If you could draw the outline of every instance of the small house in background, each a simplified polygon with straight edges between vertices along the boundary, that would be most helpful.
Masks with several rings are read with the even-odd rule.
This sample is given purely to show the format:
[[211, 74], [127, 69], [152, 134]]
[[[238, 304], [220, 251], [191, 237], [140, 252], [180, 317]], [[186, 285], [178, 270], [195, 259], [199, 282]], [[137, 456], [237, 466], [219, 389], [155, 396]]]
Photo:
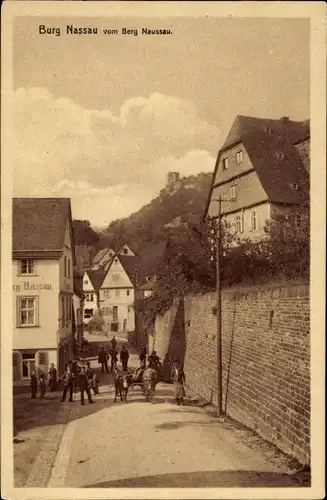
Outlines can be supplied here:
[[83, 282], [84, 306], [84, 314], [83, 321], [84, 325], [87, 325], [95, 314], [99, 312], [99, 291], [103, 280], [105, 276], [103, 269], [95, 270], [89, 270], [84, 271]]
[[219, 152], [205, 214], [205, 220], [217, 218], [218, 206], [217, 199], [221, 198], [223, 202], [221, 206], [221, 217], [233, 227], [235, 233], [240, 237], [246, 237], [254, 241], [260, 239], [264, 236], [265, 223], [271, 219], [274, 215], [291, 213], [292, 209], [308, 204], [310, 187], [308, 153], [309, 155], [310, 124], [309, 120], [302, 122], [291, 121], [288, 117], [284, 117], [279, 120], [266, 119], [244, 116], [237, 116], [225, 142]]
[[65, 366], [72, 357], [74, 348], [73, 313], [74, 277], [75, 257], [70, 199], [64, 198], [13, 198], [12, 235], [13, 281], [13, 376], [15, 381], [29, 380], [33, 369], [47, 373], [51, 362], [55, 364], [59, 374], [62, 374]]
[[156, 276], [152, 277], [146, 276], [144, 282], [140, 287], [139, 292], [139, 296], [142, 300], [143, 299], [147, 298], [153, 295], [154, 290], [156, 282]]
[[84, 315], [84, 294], [82, 288], [78, 282], [74, 281], [73, 307], [73, 312], [72, 329], [74, 346], [73, 351], [74, 357], [77, 352], [77, 346], [80, 348], [82, 344], [84, 329], [83, 319]]
[[119, 256], [120, 255], [135, 256], [135, 254], [128, 245], [125, 245], [117, 252]]
[[135, 328], [135, 312], [134, 308], [135, 294], [138, 282], [138, 259], [135, 255], [119, 254], [117, 253], [111, 261], [105, 275], [105, 277], [100, 288], [100, 310], [108, 330], [112, 332], [133, 332]]
[[116, 252], [111, 248], [104, 248], [97, 252], [95, 256], [93, 258], [90, 266], [92, 270], [98, 270], [104, 268], [104, 267], [112, 258], [115, 254]]

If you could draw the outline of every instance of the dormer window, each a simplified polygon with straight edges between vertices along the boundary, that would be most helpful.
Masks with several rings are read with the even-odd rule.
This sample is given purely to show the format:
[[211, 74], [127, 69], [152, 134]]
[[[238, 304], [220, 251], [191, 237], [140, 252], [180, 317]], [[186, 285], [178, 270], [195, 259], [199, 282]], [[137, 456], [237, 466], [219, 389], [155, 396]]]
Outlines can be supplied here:
[[243, 151], [238, 151], [236, 154], [236, 163], [238, 164], [242, 163], [243, 159]]
[[223, 170], [227, 170], [229, 165], [228, 162], [228, 158], [224, 158], [222, 161]]
[[291, 183], [290, 186], [293, 191], [298, 191], [299, 187], [300, 186], [296, 183]]
[[30, 259], [24, 259], [20, 261], [20, 274], [23, 275], [31, 275], [35, 274], [35, 261]]
[[280, 160], [282, 160], [286, 157], [285, 156], [283, 152], [278, 152], [277, 154], [277, 158]]
[[124, 248], [123, 253], [126, 254], [128, 253], [128, 249]]

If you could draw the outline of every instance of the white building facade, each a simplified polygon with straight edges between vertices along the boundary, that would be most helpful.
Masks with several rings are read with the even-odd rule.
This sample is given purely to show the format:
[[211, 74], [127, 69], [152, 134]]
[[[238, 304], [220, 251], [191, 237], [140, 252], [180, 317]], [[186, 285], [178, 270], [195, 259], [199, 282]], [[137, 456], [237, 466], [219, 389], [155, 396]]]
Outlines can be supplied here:
[[83, 292], [85, 297], [84, 308], [84, 317], [83, 321], [86, 326], [92, 318], [99, 310], [98, 303], [98, 293], [93, 284], [91, 278], [91, 272], [85, 271], [83, 279]]
[[54, 363], [59, 374], [63, 372], [65, 364], [73, 357], [73, 336], [72, 327], [74, 310], [73, 305], [73, 293], [74, 289], [73, 268], [75, 262], [70, 203], [69, 199], [14, 199], [13, 208], [13, 316], [14, 320], [13, 337], [13, 370], [14, 380], [29, 379], [33, 370], [48, 373], [50, 363]]
[[[134, 278], [132, 268], [135, 260], [134, 256], [124, 256], [116, 255], [112, 262], [110, 267], [104, 279], [100, 289], [100, 307], [101, 313], [107, 326], [108, 331], [113, 332], [130, 332], [135, 330], [135, 313], [134, 309], [135, 293]], [[126, 261], [129, 264], [126, 266]]]

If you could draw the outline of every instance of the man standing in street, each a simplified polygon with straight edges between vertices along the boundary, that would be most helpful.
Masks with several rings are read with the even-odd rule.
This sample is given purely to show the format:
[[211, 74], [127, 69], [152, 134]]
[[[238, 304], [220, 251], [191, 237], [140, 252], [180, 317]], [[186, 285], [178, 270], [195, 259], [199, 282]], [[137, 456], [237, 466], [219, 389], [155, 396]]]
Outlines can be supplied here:
[[64, 382], [64, 390], [63, 390], [61, 402], [63, 402], [66, 400], [66, 396], [69, 388], [69, 402], [73, 402], [73, 377], [71, 367], [69, 364], [66, 368], [63, 378]]
[[50, 364], [49, 377], [49, 390], [52, 391], [56, 391], [57, 389], [57, 371], [55, 367], [54, 368], [54, 363], [52, 363]]
[[117, 343], [117, 341], [115, 337], [114, 335], [111, 341], [112, 350], [115, 351]]
[[129, 353], [125, 346], [126, 345], [123, 345], [120, 354], [120, 360], [122, 364], [123, 372], [126, 372], [127, 370], [128, 361], [129, 357]]
[[141, 366], [145, 364], [146, 360], [147, 353], [146, 346], [142, 344], [140, 348], [139, 357]]
[[111, 373], [113, 373], [116, 367], [118, 359], [117, 358], [117, 351], [113, 349], [110, 353], [111, 357]]
[[78, 377], [81, 397], [81, 405], [85, 405], [84, 396], [84, 392], [86, 392], [88, 398], [89, 404], [95, 403], [93, 402], [91, 395], [88, 380], [86, 373], [85, 366], [82, 366], [81, 371]]
[[146, 401], [154, 403], [154, 399], [155, 389], [157, 381], [157, 373], [152, 364], [149, 362], [147, 367], [143, 374], [143, 381], [144, 393], [146, 397]]
[[103, 373], [105, 368], [105, 370], [108, 375], [109, 371], [108, 366], [108, 361], [109, 357], [107, 352], [105, 351], [103, 347], [101, 347], [98, 358], [98, 363], [101, 364], [101, 372]]

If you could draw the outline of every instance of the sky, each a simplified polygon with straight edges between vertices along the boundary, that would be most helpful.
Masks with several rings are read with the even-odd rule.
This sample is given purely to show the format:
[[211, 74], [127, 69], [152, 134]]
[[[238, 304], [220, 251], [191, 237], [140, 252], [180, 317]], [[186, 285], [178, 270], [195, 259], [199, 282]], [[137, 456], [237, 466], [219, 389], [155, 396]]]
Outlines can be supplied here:
[[[16, 17], [14, 25], [14, 132], [15, 138], [14, 161], [14, 196], [62, 196], [71, 198], [74, 218], [89, 220], [94, 228], [106, 227], [112, 220], [130, 215], [152, 200], [165, 185], [168, 171], [177, 171], [182, 176], [213, 171], [217, 154], [237, 114], [261, 117], [278, 118], [286, 116], [298, 121], [309, 118], [310, 46], [309, 22], [305, 19], [243, 18], [167, 18], [143, 20], [139, 18], [56, 18]], [[162, 36], [104, 35], [103, 28], [120, 30], [124, 27], [139, 30], [143, 27], [171, 29], [172, 35]], [[74, 36], [65, 34], [66, 24], [99, 28], [99, 35]], [[61, 35], [39, 35], [39, 24], [61, 28]]]

